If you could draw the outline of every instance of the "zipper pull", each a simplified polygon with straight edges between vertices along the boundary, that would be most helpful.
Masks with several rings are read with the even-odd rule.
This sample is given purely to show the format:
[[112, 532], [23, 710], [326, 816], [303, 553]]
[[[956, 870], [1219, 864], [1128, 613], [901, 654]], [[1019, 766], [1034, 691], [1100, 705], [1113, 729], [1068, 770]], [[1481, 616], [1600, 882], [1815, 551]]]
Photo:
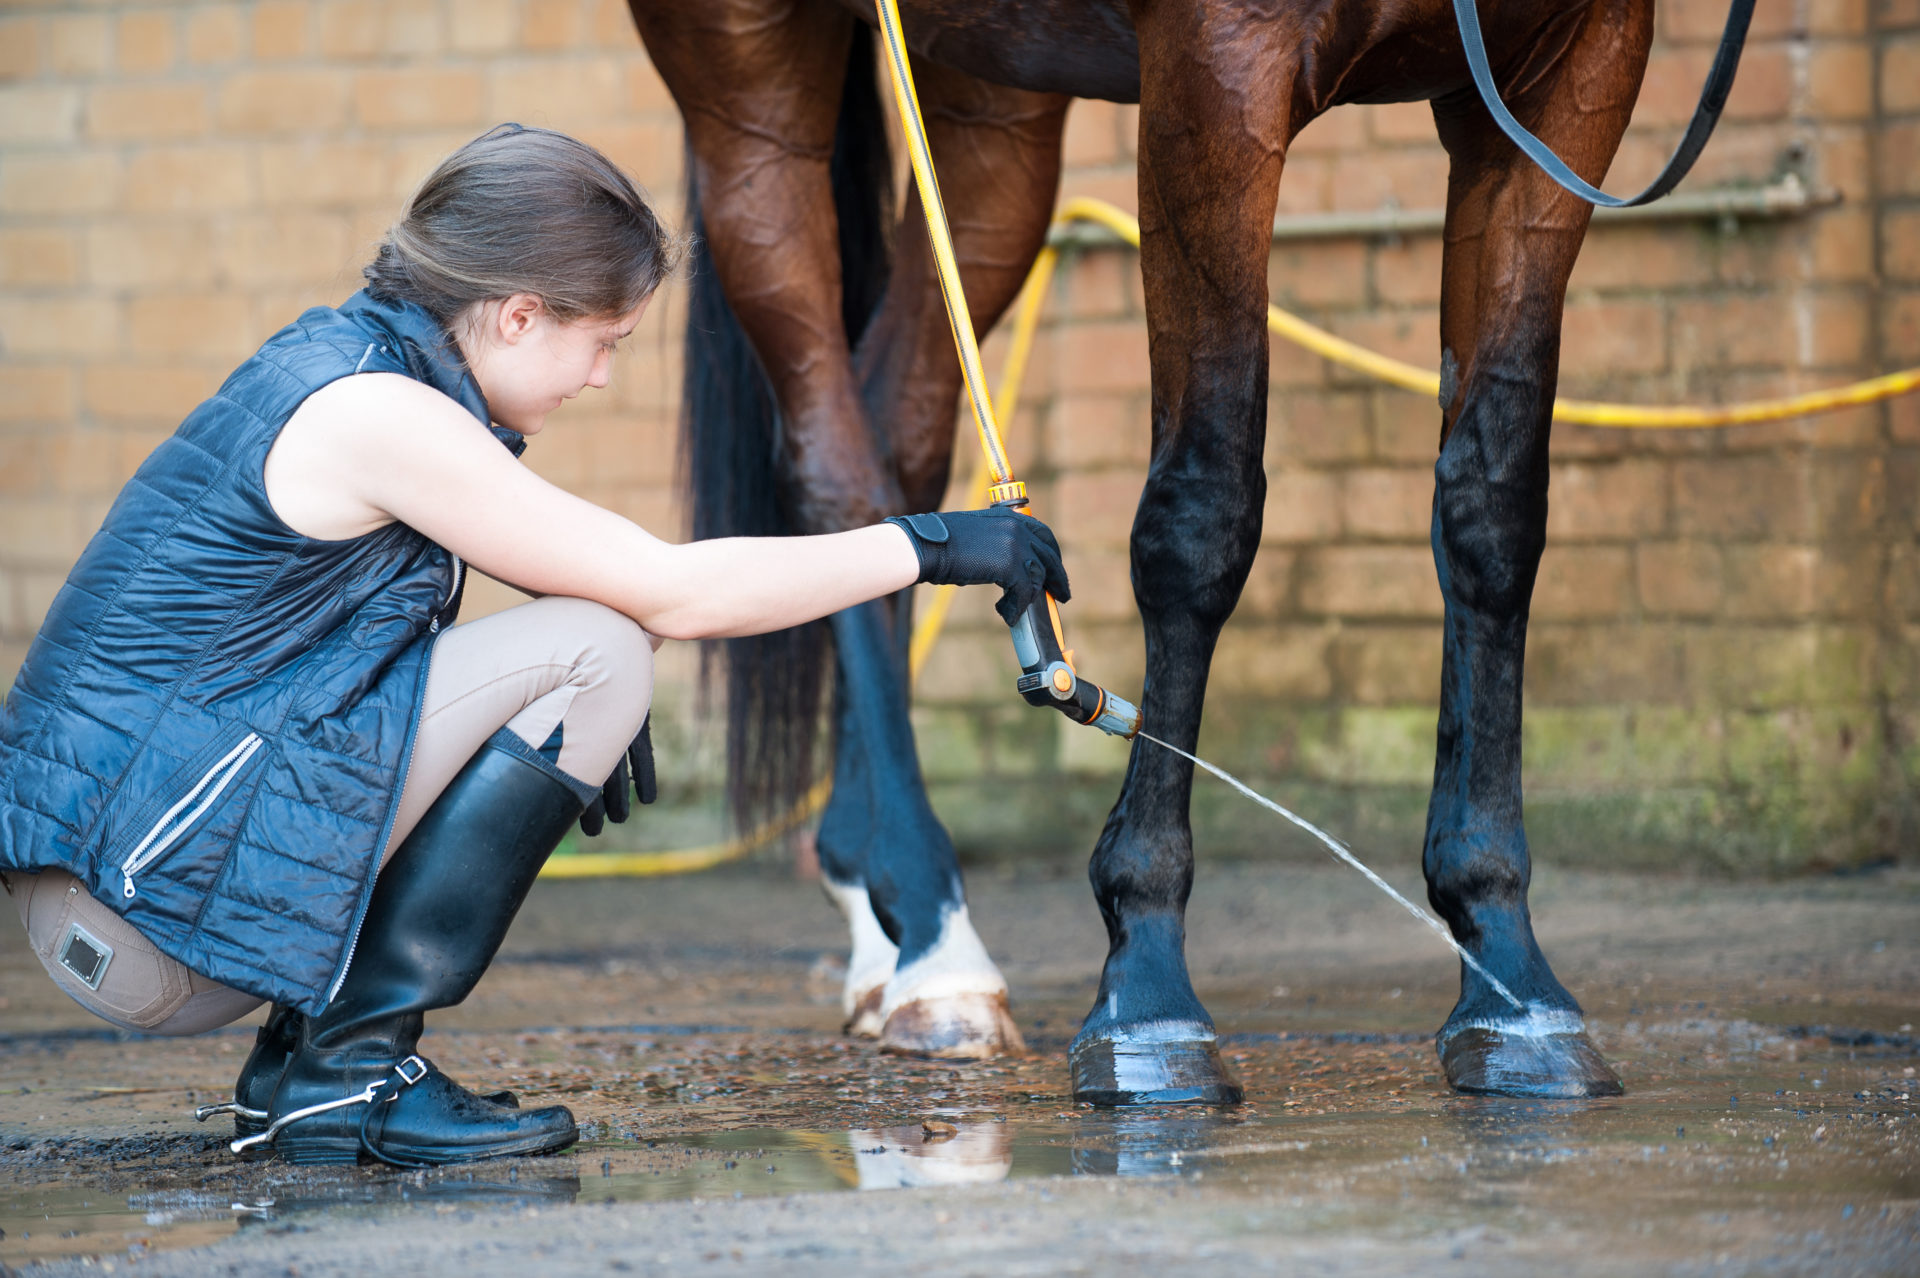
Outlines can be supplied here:
[[123, 896], [130, 900], [136, 898], [136, 888], [132, 877], [129, 873], [128, 875], [123, 875]]

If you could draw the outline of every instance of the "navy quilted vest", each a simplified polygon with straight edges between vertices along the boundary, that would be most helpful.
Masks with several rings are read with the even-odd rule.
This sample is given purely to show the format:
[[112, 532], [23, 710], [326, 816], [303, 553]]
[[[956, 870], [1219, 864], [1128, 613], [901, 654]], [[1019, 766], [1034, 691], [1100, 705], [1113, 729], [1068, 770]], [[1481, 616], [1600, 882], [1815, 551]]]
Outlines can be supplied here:
[[398, 372], [444, 391], [486, 423], [486, 404], [438, 325], [425, 310], [359, 293], [338, 310], [316, 307], [275, 335], [140, 465], [60, 590], [0, 713], [0, 869], [66, 868], [171, 957], [210, 978], [313, 1014], [323, 1009], [347, 961], [403, 786], [433, 636], [456, 612], [462, 567], [448, 552], [401, 523], [346, 541], [312, 541], [288, 529], [273, 512], [263, 488], [263, 463], [282, 426], [313, 391], [353, 372]]

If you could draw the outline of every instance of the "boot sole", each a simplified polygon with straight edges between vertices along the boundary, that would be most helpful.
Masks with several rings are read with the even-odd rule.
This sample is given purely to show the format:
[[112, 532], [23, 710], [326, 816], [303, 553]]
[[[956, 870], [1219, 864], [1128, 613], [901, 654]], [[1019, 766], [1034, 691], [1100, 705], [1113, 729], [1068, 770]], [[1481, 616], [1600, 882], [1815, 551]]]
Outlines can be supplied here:
[[[382, 1149], [397, 1159], [410, 1163], [437, 1166], [453, 1165], [502, 1157], [535, 1156], [560, 1152], [578, 1141], [578, 1129], [562, 1134], [533, 1135], [518, 1140], [479, 1146], [417, 1148], [403, 1145], [382, 1145]], [[332, 1165], [357, 1163], [366, 1158], [358, 1140], [345, 1138], [289, 1138], [283, 1135], [272, 1148], [283, 1160], [296, 1165]]]

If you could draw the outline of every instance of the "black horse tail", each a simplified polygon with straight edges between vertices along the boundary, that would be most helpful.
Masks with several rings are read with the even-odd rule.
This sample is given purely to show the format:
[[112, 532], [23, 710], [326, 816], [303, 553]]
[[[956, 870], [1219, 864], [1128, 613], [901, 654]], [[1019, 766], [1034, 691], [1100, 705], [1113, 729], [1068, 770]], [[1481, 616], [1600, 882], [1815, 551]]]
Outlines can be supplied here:
[[[682, 413], [682, 484], [691, 508], [693, 538], [788, 535], [795, 532], [779, 473], [781, 423], [770, 381], [719, 284], [706, 238], [695, 167], [689, 162], [688, 219], [693, 238]], [[733, 817], [742, 825], [783, 810], [805, 793], [813, 781], [823, 699], [832, 667], [831, 630], [824, 621], [772, 634], [717, 641], [703, 648], [702, 685], [709, 688], [723, 669], [727, 709], [727, 797]], [[892, 170], [885, 122], [876, 82], [871, 30], [856, 23], [831, 159], [831, 183], [838, 219], [845, 327], [850, 347], [857, 342], [882, 299], [890, 267]]]

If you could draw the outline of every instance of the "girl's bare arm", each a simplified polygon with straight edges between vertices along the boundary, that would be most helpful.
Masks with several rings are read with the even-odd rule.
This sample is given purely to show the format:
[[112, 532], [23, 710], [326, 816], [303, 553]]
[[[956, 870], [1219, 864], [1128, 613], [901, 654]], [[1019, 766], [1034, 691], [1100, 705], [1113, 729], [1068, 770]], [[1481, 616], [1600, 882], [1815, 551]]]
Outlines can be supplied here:
[[917, 580], [919, 560], [906, 533], [887, 524], [812, 537], [719, 539], [685, 544], [666, 543], [624, 518], [549, 484], [517, 461], [463, 407], [431, 388], [396, 374], [367, 374], [338, 380], [309, 398], [283, 432], [267, 462], [267, 488], [277, 512], [297, 531], [316, 537], [353, 537], [397, 520], [408, 524], [487, 574], [533, 592], [590, 598], [624, 612], [656, 636], [684, 639], [745, 635], [786, 628], [904, 588]]

